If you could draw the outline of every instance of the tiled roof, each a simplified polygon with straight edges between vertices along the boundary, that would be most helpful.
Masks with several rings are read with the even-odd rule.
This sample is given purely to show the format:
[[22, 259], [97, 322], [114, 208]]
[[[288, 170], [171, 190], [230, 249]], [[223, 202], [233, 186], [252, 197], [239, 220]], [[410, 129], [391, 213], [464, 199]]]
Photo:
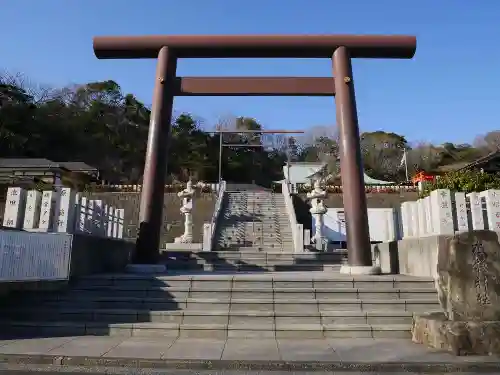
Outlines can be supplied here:
[[59, 168], [60, 166], [59, 164], [54, 162], [47, 159], [39, 158], [4, 158], [0, 160], [0, 168]]

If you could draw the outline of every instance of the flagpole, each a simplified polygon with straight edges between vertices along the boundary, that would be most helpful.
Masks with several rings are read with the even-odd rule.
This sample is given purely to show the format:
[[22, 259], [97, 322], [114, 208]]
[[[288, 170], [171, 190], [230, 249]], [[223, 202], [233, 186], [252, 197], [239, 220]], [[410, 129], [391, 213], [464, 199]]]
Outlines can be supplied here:
[[404, 148], [404, 159], [405, 167], [406, 179], [407, 183], [409, 180], [409, 174], [408, 170], [407, 157], [406, 148]]

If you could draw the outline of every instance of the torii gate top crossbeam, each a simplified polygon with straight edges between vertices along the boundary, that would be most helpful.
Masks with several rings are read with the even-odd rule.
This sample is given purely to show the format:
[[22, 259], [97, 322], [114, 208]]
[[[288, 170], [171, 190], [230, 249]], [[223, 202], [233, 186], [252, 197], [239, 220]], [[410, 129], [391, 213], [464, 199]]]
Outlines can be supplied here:
[[414, 56], [416, 49], [416, 37], [404, 35], [191, 35], [153, 35], [151, 36], [129, 36], [123, 37], [109, 36], [95, 37], [93, 41], [95, 56], [100, 59], [157, 58], [160, 49], [165, 46], [170, 47], [178, 58], [331, 58], [335, 49], [342, 46], [348, 48], [352, 58], [400, 58], [409, 59]]

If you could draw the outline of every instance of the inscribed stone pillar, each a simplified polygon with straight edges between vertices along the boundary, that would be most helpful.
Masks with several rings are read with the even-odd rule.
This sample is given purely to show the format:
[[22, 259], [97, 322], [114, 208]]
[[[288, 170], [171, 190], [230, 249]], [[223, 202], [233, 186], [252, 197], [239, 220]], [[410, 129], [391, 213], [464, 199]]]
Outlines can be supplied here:
[[103, 205], [102, 214], [102, 224], [103, 222], [102, 234], [104, 237], [108, 237], [108, 226], [109, 218], [108, 214], [109, 210], [109, 205], [105, 204]]
[[88, 233], [87, 213], [88, 199], [87, 197], [79, 195], [79, 201], [77, 215], [78, 224], [77, 225], [77, 230], [81, 233]]
[[402, 238], [408, 238], [412, 236], [412, 232], [410, 222], [411, 224], [411, 210], [409, 204], [409, 202], [403, 202], [401, 205], [401, 211], [402, 227], [403, 233]]
[[426, 217], [425, 204], [423, 199], [419, 199], [417, 202], [418, 218], [419, 237], [428, 235], [427, 230]]
[[456, 192], [454, 195], [455, 207], [455, 211], [457, 226], [457, 230], [460, 232], [466, 232], [469, 230], [468, 219], [467, 209], [466, 202], [466, 197], [465, 193], [461, 192]]
[[426, 223], [426, 231], [428, 235], [433, 235], [434, 233], [433, 225], [432, 220], [432, 207], [430, 195], [424, 198], [425, 219]]
[[488, 230], [499, 232], [500, 230], [500, 190], [491, 189], [481, 192], [480, 195], [485, 200], [486, 206], [486, 214], [488, 226]]
[[469, 201], [471, 220], [471, 225], [473, 230], [484, 230], [485, 228], [481, 196], [477, 192], [472, 192], [467, 194]]
[[42, 195], [40, 191], [35, 190], [31, 190], [27, 192], [25, 215], [24, 214], [24, 218], [23, 229], [29, 231], [35, 228], [38, 228], [40, 217], [40, 212]]
[[413, 237], [418, 237], [420, 234], [419, 223], [418, 216], [419, 218], [418, 202], [409, 202], [410, 209], [411, 215], [411, 224]]
[[56, 192], [52, 191], [44, 191], [42, 194], [41, 208], [40, 219], [39, 230], [45, 232], [52, 232], [55, 228], [55, 211], [57, 200], [57, 196]]
[[56, 213], [57, 213], [56, 224], [56, 231], [64, 233], [72, 233], [75, 225], [74, 223], [75, 217], [75, 193], [72, 189], [68, 188], [61, 188]]
[[89, 199], [87, 200], [86, 221], [86, 232], [90, 234], [95, 234], [95, 230], [96, 226], [94, 221], [95, 217], [94, 200]]
[[3, 226], [13, 228], [21, 228], [23, 222], [23, 218], [26, 198], [26, 193], [24, 189], [16, 187], [10, 187], [7, 191], [7, 196], [6, 203], [4, 211], [4, 215]]
[[95, 227], [94, 233], [95, 235], [100, 237], [104, 235], [103, 228], [103, 220], [104, 222], [103, 213], [103, 204], [102, 200], [94, 200], [93, 202], [94, 214], [94, 229]]
[[124, 209], [117, 209], [115, 210], [117, 225], [117, 230], [115, 238], [123, 239], [124, 223]]
[[108, 212], [107, 210], [108, 220], [107, 237], [113, 238], [114, 237], [115, 223], [115, 208], [112, 206], [108, 206]]
[[436, 235], [450, 234], [454, 234], [455, 230], [453, 220], [452, 209], [451, 194], [449, 190], [445, 189], [438, 189], [431, 192], [431, 198], [433, 221], [433, 226]]

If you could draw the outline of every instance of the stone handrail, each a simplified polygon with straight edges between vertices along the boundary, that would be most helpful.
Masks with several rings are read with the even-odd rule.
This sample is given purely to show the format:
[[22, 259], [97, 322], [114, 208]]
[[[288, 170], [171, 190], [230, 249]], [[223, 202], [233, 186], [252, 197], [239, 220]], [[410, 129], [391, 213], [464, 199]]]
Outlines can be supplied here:
[[212, 228], [211, 232], [212, 236], [213, 237], [215, 233], [215, 229], [218, 217], [219, 217], [220, 211], [221, 210], [223, 197], [226, 189], [226, 181], [221, 181], [218, 189], [216, 202], [214, 208], [214, 212], [211, 220]]
[[[214, 210], [210, 223], [204, 225], [203, 242], [203, 251], [211, 251], [213, 247], [213, 242], [214, 242], [217, 223], [220, 212], [221, 211], [224, 194], [226, 190], [226, 181], [222, 180], [218, 185], [217, 198], [215, 203]], [[205, 228], [208, 225], [208, 233]]]
[[291, 227], [294, 247], [294, 252], [302, 252], [304, 244], [303, 243], [303, 235], [301, 235], [294, 208], [293, 203], [291, 196], [288, 182], [286, 180], [282, 182], [282, 192], [284, 199], [286, 209], [289, 219]]

